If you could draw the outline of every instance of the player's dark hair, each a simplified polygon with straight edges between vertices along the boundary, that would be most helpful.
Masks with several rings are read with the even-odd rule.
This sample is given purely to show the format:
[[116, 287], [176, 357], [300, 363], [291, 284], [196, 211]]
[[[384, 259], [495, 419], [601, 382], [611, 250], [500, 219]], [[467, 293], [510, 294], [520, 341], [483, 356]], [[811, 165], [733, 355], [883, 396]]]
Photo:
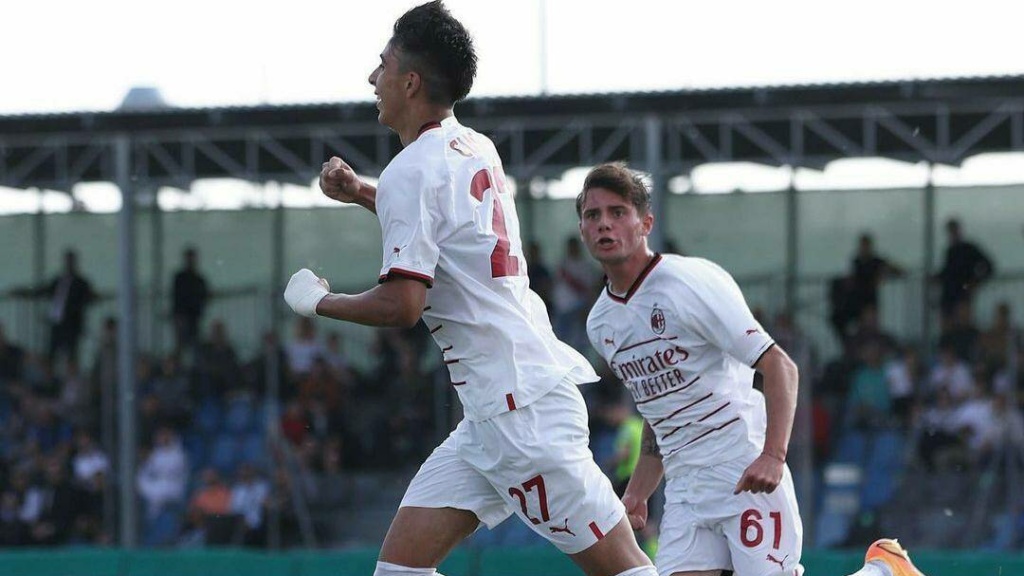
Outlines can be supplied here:
[[576, 210], [578, 217], [582, 217], [582, 208], [589, 190], [596, 188], [602, 188], [617, 194], [630, 204], [634, 206], [641, 217], [646, 215], [650, 211], [651, 203], [650, 194], [641, 174], [630, 170], [624, 162], [614, 162], [600, 165], [592, 169], [587, 175], [583, 185], [583, 189], [576, 199]]
[[395, 23], [391, 43], [400, 50], [398, 58], [402, 70], [412, 70], [419, 73], [431, 103], [450, 106], [467, 96], [472, 86], [477, 66], [477, 60], [471, 36], [462, 24], [454, 18], [440, 0], [436, 0], [416, 7], [403, 14]]

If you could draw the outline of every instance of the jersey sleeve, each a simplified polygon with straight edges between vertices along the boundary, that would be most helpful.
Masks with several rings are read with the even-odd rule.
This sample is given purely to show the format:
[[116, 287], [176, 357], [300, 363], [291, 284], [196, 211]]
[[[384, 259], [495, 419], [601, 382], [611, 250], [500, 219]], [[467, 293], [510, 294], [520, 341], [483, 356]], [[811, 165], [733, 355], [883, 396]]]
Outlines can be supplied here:
[[707, 261], [699, 273], [700, 280], [692, 284], [693, 295], [690, 319], [696, 331], [709, 342], [748, 366], [753, 366], [775, 342], [754, 317], [734, 279], [726, 271]]
[[377, 194], [377, 211], [382, 230], [383, 262], [379, 278], [380, 283], [398, 275], [419, 280], [432, 287], [439, 256], [437, 241], [437, 230], [440, 219], [436, 207], [435, 190], [429, 181], [427, 174], [420, 170], [410, 168], [398, 173], [383, 174], [379, 183]]

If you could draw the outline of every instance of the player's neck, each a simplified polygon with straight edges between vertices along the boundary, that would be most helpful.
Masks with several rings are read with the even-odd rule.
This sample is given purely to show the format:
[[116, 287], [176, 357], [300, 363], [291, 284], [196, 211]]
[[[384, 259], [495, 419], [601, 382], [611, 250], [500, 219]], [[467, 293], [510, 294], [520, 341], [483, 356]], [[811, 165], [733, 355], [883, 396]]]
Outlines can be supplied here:
[[624, 260], [614, 263], [604, 265], [604, 270], [607, 277], [610, 290], [616, 294], [625, 294], [633, 285], [642, 272], [646, 269], [655, 255], [652, 251], [646, 249], [634, 253]]
[[433, 106], [424, 106], [411, 109], [406, 119], [396, 131], [398, 134], [403, 147], [407, 147], [421, 135], [425, 128], [440, 122], [449, 117], [453, 116], [453, 110], [449, 108]]

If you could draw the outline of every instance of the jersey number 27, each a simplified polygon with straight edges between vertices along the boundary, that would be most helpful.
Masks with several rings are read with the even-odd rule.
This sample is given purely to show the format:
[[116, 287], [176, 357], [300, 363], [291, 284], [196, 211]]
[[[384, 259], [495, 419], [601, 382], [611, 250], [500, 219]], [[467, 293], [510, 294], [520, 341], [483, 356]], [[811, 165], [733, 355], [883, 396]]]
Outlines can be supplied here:
[[508, 193], [505, 176], [500, 167], [481, 169], [475, 174], [471, 183], [471, 194], [478, 202], [483, 202], [484, 196], [487, 190], [493, 190], [492, 213], [492, 229], [497, 238], [497, 242], [490, 256], [491, 270], [491, 277], [496, 278], [520, 275], [519, 259], [510, 253], [511, 249], [504, 212], [499, 195]]

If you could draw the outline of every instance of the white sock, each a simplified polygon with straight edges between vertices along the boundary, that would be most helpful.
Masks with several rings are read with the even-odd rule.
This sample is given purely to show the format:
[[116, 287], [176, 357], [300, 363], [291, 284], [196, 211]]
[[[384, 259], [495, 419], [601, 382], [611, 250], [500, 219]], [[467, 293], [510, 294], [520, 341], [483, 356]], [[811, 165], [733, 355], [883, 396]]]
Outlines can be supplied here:
[[865, 564], [864, 567], [849, 576], [893, 576], [887, 566], [881, 562], [872, 561]]
[[377, 561], [374, 576], [443, 576], [436, 572], [435, 568], [418, 568], [408, 567], [390, 563]]
[[656, 568], [650, 564], [643, 566], [632, 568], [616, 575], [617, 576], [658, 576]]

